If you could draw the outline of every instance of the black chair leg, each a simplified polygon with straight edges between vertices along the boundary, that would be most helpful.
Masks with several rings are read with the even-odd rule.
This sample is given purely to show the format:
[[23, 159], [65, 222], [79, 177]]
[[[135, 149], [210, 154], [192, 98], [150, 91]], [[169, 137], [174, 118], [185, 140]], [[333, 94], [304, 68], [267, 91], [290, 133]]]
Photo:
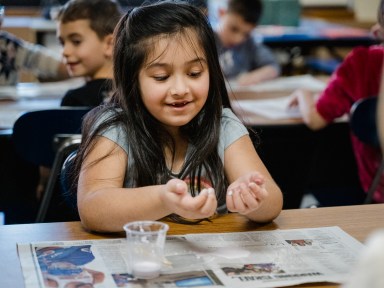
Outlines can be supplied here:
[[384, 171], [384, 161], [383, 159], [376, 173], [371, 185], [368, 190], [367, 193], [366, 200], [365, 198], [364, 204], [371, 204], [373, 200], [373, 196], [379, 183], [381, 177]]

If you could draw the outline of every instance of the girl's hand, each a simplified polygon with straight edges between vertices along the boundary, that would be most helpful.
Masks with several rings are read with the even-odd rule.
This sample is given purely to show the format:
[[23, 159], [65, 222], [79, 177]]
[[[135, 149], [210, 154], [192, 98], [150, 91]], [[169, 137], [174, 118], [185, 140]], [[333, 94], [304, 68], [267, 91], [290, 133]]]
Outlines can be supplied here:
[[264, 186], [265, 181], [263, 176], [257, 172], [250, 172], [240, 177], [229, 186], [227, 191], [226, 202], [228, 210], [232, 212], [237, 212], [241, 214], [245, 215], [253, 211], [258, 209], [262, 204], [263, 200], [268, 197], [268, 193]]
[[165, 205], [174, 213], [185, 218], [190, 219], [200, 219], [207, 218], [211, 216], [216, 212], [217, 206], [217, 200], [213, 188], [203, 189], [200, 194], [194, 197], [189, 194], [187, 184], [183, 180], [177, 179], [170, 179], [165, 186], [165, 189], [161, 196]]

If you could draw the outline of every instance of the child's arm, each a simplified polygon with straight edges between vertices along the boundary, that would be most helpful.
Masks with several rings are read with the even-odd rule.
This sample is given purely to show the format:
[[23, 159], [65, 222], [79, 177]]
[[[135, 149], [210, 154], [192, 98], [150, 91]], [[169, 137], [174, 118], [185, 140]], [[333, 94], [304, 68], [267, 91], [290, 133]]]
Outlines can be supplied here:
[[[170, 214], [175, 213], [183, 217], [197, 219], [209, 217], [215, 212], [217, 204], [214, 193], [202, 193], [198, 196], [192, 197], [186, 191], [186, 184], [181, 180], [171, 180], [165, 185], [160, 185], [135, 188], [122, 188], [127, 167], [127, 155], [125, 151], [110, 140], [104, 137], [99, 137], [95, 146], [83, 163], [79, 179], [77, 196], [79, 212], [83, 226], [91, 230], [109, 232], [122, 231], [125, 223], [137, 220], [155, 220], [160, 219]], [[105, 158], [94, 163], [92, 162], [103, 157]]]
[[268, 65], [261, 67], [247, 73], [241, 74], [237, 79], [237, 83], [240, 85], [250, 85], [259, 83], [264, 81], [273, 79], [279, 76], [279, 70], [273, 65]]
[[0, 31], [0, 39], [4, 43], [11, 43], [15, 48], [15, 54], [5, 55], [9, 57], [13, 57], [16, 69], [20, 69], [32, 72], [40, 81], [56, 81], [70, 78], [65, 65], [60, 56], [56, 55], [54, 52], [42, 45], [30, 43], [10, 33], [4, 31]]
[[230, 183], [231, 183], [227, 192], [227, 207], [229, 211], [238, 212], [257, 222], [267, 222], [272, 220], [278, 216], [282, 208], [283, 200], [281, 190], [274, 181], [263, 163], [259, 157], [249, 136], [247, 135], [242, 137], [230, 145], [225, 151], [224, 164], [226, 175]]
[[316, 98], [314, 94], [310, 91], [303, 89], [295, 90], [291, 96], [290, 107], [298, 106], [304, 122], [310, 129], [314, 130], [318, 130], [324, 128], [328, 124], [326, 120], [319, 114], [316, 108]]

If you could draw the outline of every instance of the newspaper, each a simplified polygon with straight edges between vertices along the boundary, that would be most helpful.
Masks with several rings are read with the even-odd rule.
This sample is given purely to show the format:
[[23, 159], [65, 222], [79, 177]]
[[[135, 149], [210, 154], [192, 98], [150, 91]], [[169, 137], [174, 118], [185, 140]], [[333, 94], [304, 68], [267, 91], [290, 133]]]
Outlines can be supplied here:
[[317, 228], [248, 232], [192, 234], [168, 236], [166, 241], [164, 262], [161, 275], [157, 278], [150, 280], [135, 279], [131, 274], [127, 262], [127, 244], [125, 239], [66, 241], [27, 243], [18, 243], [17, 247], [25, 282], [25, 287], [77, 287], [82, 283], [90, 285], [85, 287], [160, 287], [166, 288], [177, 287], [229, 287], [233, 288], [281, 287], [314, 282], [324, 282], [343, 283], [350, 275], [352, 269], [358, 259], [364, 245], [336, 226]]

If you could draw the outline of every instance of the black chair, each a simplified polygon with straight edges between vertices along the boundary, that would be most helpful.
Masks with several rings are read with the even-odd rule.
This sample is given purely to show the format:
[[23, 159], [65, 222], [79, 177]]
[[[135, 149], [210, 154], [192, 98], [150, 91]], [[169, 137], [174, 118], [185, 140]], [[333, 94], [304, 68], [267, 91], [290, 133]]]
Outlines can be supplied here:
[[[377, 128], [377, 97], [371, 97], [358, 100], [351, 108], [350, 115], [350, 126], [353, 134], [362, 142], [368, 145], [379, 148], [380, 145]], [[367, 192], [366, 198], [364, 202], [366, 204], [372, 203], [373, 199], [373, 195], [376, 190], [379, 183], [382, 175], [384, 171], [384, 159], [381, 159], [381, 163]]]
[[[57, 196], [56, 189], [60, 189], [59, 180], [59, 175], [61, 170], [62, 164], [71, 150], [79, 144], [80, 138], [77, 136], [71, 137], [71, 135], [77, 134], [81, 134], [81, 126], [82, 120], [85, 115], [92, 108], [84, 107], [61, 107], [63, 108], [27, 112], [18, 118], [13, 127], [13, 140], [16, 152], [25, 160], [39, 166], [51, 168], [51, 172], [37, 213], [36, 222], [61, 221], [66, 221], [66, 207], [56, 208], [52, 208], [51, 219], [47, 219], [47, 211], [49, 206], [52, 206], [52, 196]], [[63, 200], [59, 198], [56, 202], [57, 205], [64, 205]], [[54, 138], [63, 140], [55, 144]], [[62, 137], [55, 137], [60, 134]], [[72, 217], [67, 220], [73, 220]]]
[[[81, 142], [81, 134], [66, 135], [60, 134], [56, 136], [54, 142], [59, 142], [54, 161], [46, 187], [39, 208], [36, 219], [37, 223], [43, 222], [50, 218], [59, 221], [70, 221], [79, 220], [79, 218], [76, 207], [68, 200], [67, 193], [67, 189], [61, 184], [62, 172], [69, 173], [68, 169], [63, 170], [63, 167], [67, 167], [66, 162], [68, 157], [77, 150]], [[55, 216], [47, 217], [49, 210], [53, 213], [56, 213], [58, 206], [63, 206], [65, 210], [60, 212], [61, 214], [59, 217]]]

